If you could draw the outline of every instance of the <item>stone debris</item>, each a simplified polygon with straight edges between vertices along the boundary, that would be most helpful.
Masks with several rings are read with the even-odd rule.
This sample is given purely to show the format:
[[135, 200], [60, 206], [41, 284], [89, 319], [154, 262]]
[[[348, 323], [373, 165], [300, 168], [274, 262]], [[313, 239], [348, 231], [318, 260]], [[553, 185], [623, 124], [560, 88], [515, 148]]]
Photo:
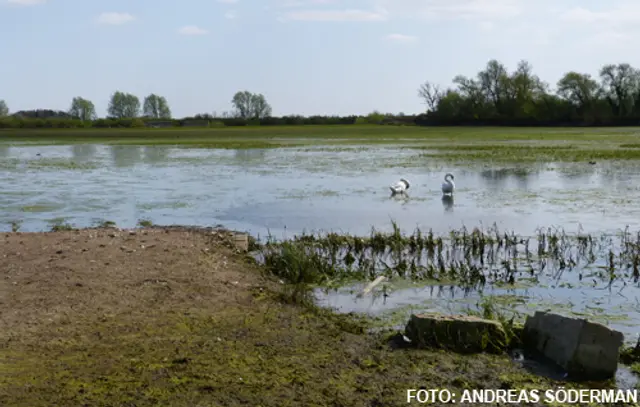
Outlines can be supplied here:
[[237, 249], [243, 252], [248, 252], [249, 248], [249, 235], [245, 233], [235, 233], [234, 236], [234, 244]]
[[613, 330], [599, 323], [590, 322], [585, 319], [572, 318], [550, 313], [537, 311], [533, 316], [527, 317], [523, 333], [523, 342], [526, 348], [534, 351], [549, 359], [566, 370], [569, 376], [576, 379], [589, 380], [605, 380], [614, 377], [617, 370], [620, 349], [624, 341], [624, 336], [621, 332]]
[[463, 353], [496, 352], [502, 352], [507, 348], [508, 342], [507, 336], [501, 324], [497, 321], [470, 316], [448, 316], [437, 314], [413, 314], [410, 319], [405, 329], [405, 336], [418, 347], [431, 347], [448, 349]]

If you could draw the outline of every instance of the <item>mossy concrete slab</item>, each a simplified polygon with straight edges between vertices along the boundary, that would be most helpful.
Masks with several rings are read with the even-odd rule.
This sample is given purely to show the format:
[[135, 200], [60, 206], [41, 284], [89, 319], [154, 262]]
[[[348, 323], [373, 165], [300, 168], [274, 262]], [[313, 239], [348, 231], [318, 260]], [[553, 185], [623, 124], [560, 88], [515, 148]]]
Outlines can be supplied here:
[[427, 314], [412, 314], [405, 330], [405, 334], [416, 346], [424, 348], [433, 347], [447, 349], [462, 353], [476, 353], [485, 352], [498, 353], [506, 350], [508, 343], [506, 332], [498, 321], [488, 320], [472, 316], [449, 316], [438, 314], [431, 313]]

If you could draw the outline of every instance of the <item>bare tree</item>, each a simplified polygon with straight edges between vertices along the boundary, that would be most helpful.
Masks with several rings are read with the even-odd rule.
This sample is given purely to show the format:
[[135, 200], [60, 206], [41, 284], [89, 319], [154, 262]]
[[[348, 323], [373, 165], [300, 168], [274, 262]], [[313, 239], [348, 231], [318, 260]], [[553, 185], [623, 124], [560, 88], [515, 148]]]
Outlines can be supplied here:
[[424, 102], [427, 106], [427, 111], [435, 111], [437, 108], [437, 106], [443, 95], [442, 91], [438, 85], [434, 85], [427, 81], [423, 84], [422, 84], [418, 90], [418, 96], [424, 100]]

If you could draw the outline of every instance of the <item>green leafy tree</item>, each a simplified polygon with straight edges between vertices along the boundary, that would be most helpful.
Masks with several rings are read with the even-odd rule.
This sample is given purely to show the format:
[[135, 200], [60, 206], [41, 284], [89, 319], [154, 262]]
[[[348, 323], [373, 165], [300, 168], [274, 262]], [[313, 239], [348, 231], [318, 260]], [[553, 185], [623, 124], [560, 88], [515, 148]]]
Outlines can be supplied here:
[[112, 96], [108, 108], [108, 115], [114, 118], [137, 118], [140, 114], [140, 102], [137, 96], [129, 93], [125, 93], [117, 90]]
[[159, 96], [155, 94], [150, 94], [144, 99], [143, 108], [144, 115], [147, 117], [159, 119], [160, 118], [167, 119], [171, 118], [171, 111], [169, 107], [168, 103], [165, 97]]
[[72, 100], [70, 109], [69, 110], [69, 114], [74, 118], [79, 119], [84, 121], [88, 121], [95, 120], [97, 116], [94, 104], [90, 101], [81, 97], [74, 97]]
[[599, 98], [601, 89], [598, 83], [588, 74], [583, 74], [573, 71], [565, 74], [557, 83], [557, 91], [559, 96], [579, 108], [583, 108], [593, 104]]
[[600, 77], [602, 81], [602, 90], [606, 99], [610, 106], [614, 115], [620, 117], [628, 116], [633, 112], [636, 100], [634, 96], [639, 94], [640, 88], [640, 72], [627, 63], [623, 63], [616, 65], [605, 65], [600, 71]]
[[605, 65], [600, 71], [600, 80], [589, 75], [573, 71], [567, 73], [557, 82], [555, 92], [534, 73], [531, 65], [526, 61], [520, 61], [512, 73], [498, 60], [491, 60], [474, 78], [458, 75], [453, 78], [453, 87], [443, 91], [427, 82], [419, 87], [418, 95], [428, 106], [427, 112], [416, 119], [423, 124], [461, 124], [465, 123], [519, 125], [542, 123], [551, 124], [602, 124], [631, 123], [640, 117], [640, 71], [625, 63]]
[[248, 91], [240, 91], [235, 94], [232, 100], [232, 104], [238, 117], [245, 119], [258, 119], [270, 117], [272, 113], [272, 109], [263, 94], [254, 94]]
[[9, 112], [9, 109], [7, 103], [3, 100], [0, 99], [0, 117], [3, 117], [8, 116]]

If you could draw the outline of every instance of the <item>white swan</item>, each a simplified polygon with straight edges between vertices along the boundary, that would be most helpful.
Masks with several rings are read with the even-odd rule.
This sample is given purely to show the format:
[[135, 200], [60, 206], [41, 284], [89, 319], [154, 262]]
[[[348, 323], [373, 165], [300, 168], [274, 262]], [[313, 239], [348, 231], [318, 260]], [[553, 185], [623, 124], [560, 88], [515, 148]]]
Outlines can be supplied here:
[[444, 181], [442, 185], [442, 193], [445, 194], [453, 194], [455, 187], [455, 185], [453, 181], [454, 177], [452, 173], [447, 173], [445, 176]]
[[399, 194], [403, 194], [409, 189], [410, 185], [410, 184], [407, 180], [402, 178], [399, 182], [393, 184], [389, 187], [392, 193], [392, 195]]

